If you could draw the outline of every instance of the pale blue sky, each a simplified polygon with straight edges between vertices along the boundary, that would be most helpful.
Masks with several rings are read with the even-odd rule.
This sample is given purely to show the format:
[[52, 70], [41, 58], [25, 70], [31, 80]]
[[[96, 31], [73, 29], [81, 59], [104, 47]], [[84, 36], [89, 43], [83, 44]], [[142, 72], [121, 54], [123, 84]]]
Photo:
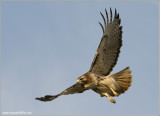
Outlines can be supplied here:
[[[98, 1], [90, 2], [92, 1], [74, 2], [53, 1], [51, 2], [2, 2], [1, 6], [2, 20], [2, 44], [1, 88], [1, 100], [2, 112], [19, 112], [17, 111], [31, 112], [34, 114], [52, 114], [89, 115], [158, 115], [158, 78], [159, 80], [158, 73], [158, 29], [159, 24], [158, 7], [158, 1], [134, 2], [121, 1], [121, 2]], [[123, 44], [118, 62], [112, 73], [119, 71], [128, 66], [132, 69], [133, 81], [132, 85], [126, 93], [114, 98], [118, 102], [115, 104], [110, 103], [106, 97], [101, 97], [92, 91], [87, 91], [81, 94], [62, 96], [50, 102], [44, 102], [36, 101], [35, 98], [49, 94], [56, 94], [62, 91], [76, 82], [76, 78], [88, 71], [100, 41], [102, 34], [102, 30], [97, 21], [103, 22], [99, 12], [105, 13], [104, 12], [105, 7], [108, 11], [110, 7], [114, 10], [116, 8], [120, 15], [123, 28]]]

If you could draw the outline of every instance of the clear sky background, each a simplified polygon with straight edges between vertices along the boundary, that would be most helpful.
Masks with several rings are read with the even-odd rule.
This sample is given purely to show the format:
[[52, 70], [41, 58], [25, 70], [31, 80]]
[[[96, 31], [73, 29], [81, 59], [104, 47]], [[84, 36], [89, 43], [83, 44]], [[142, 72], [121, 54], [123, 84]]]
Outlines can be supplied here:
[[[134, 2], [120, 1], [116, 1], [112, 2], [108, 1], [95, 2], [87, 1], [79, 1], [75, 2], [71, 1], [67, 2], [49, 1], [51, 2], [2, 2], [1, 6], [2, 20], [2, 41], [2, 46], [1, 85], [1, 108], [2, 112], [20, 112], [18, 111], [31, 112], [34, 114], [49, 114], [62, 115], [66, 114], [71, 115], [148, 115], [158, 115], [158, 94], [159, 89], [158, 86], [159, 82], [158, 71], [158, 43], [159, 41], [158, 36], [159, 22], [158, 1], [138, 1]], [[62, 96], [50, 102], [44, 102], [36, 101], [34, 97], [40, 97], [46, 95], [52, 95], [57, 94], [76, 82], [76, 78], [88, 71], [102, 36], [102, 30], [97, 21], [103, 22], [100, 12], [104, 13], [105, 8], [109, 11], [110, 6], [114, 11], [115, 7], [120, 14], [120, 16], [123, 28], [123, 44], [118, 62], [112, 73], [119, 71], [128, 66], [132, 69], [133, 81], [132, 85], [126, 93], [114, 98], [117, 102], [116, 104], [111, 104], [106, 97], [100, 97], [100, 95], [90, 90], [83, 93], [65, 96]]]

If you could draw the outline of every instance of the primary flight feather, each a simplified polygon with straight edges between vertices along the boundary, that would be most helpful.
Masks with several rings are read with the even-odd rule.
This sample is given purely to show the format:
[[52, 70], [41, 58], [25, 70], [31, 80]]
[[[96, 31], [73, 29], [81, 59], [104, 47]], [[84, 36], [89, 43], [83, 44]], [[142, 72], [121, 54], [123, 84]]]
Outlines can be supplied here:
[[[121, 20], [119, 17], [119, 13], [117, 14], [116, 8], [113, 20], [112, 19], [112, 11], [110, 7], [110, 20], [109, 20], [107, 11], [105, 8], [106, 20], [104, 16], [100, 11], [100, 13], [104, 21], [104, 25], [103, 25], [99, 22], [103, 32], [103, 35], [101, 41], [99, 45], [92, 63], [89, 71], [81, 76], [77, 78], [77, 83], [68, 88], [62, 92], [56, 95], [47, 95], [43, 97], [37, 98], [36, 99], [36, 100], [45, 101], [50, 101], [62, 95], [65, 95], [77, 93], [81, 93], [85, 91], [90, 89], [94, 91], [99, 94], [100, 94], [101, 97], [106, 96], [109, 100], [110, 102], [115, 103], [116, 101], [109, 96], [118, 96], [128, 90], [128, 88], [131, 86], [132, 78], [131, 72], [128, 66], [124, 69], [114, 74], [110, 74], [110, 73], [117, 62], [122, 44], [122, 26], [120, 26]], [[106, 21], [107, 18], [107, 23]]]

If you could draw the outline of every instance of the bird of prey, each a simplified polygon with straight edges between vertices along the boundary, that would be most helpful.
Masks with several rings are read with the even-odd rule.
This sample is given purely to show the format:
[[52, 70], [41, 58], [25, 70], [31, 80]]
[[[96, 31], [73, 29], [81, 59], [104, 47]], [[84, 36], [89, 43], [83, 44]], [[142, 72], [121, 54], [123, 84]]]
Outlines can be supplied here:
[[128, 66], [124, 69], [116, 73], [112, 74], [110, 74], [113, 68], [116, 64], [120, 53], [120, 49], [122, 45], [122, 26], [120, 26], [121, 20], [119, 16], [119, 12], [118, 14], [115, 8], [115, 14], [112, 20], [112, 11], [110, 7], [110, 18], [108, 18], [108, 14], [106, 9], [105, 8], [106, 19], [104, 16], [100, 11], [100, 13], [102, 17], [104, 22], [104, 27], [99, 21], [100, 26], [101, 26], [103, 33], [100, 44], [99, 45], [89, 71], [81, 76], [77, 78], [76, 83], [62, 92], [56, 95], [47, 95], [43, 97], [37, 98], [36, 99], [36, 100], [45, 101], [50, 101], [62, 95], [65, 95], [77, 93], [81, 93], [85, 91], [90, 89], [97, 93], [102, 97], [106, 96], [112, 104], [117, 102], [112, 98], [109, 96], [118, 96], [128, 90], [128, 89], [131, 85], [132, 79], [131, 71]]

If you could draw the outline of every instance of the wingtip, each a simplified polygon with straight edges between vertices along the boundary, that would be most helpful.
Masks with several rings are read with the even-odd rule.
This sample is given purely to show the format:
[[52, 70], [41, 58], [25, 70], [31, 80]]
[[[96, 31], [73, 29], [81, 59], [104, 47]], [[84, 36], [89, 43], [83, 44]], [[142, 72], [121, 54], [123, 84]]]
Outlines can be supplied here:
[[117, 14], [117, 12], [116, 7], [115, 9], [115, 18]]
[[102, 29], [102, 30], [104, 34], [104, 29], [103, 25], [99, 22], [98, 22]]
[[118, 12], [117, 17], [119, 20], [119, 14]]
[[105, 7], [105, 11], [107, 20], [107, 25], [109, 21], [108, 22], [109, 18], [108, 20], [108, 14], [106, 9]]
[[110, 11], [112, 14], [112, 10], [110, 6]]
[[112, 10], [110, 6], [110, 23], [112, 20]]
[[42, 97], [40, 98], [35, 98], [35, 100], [37, 100], [45, 102], [47, 101]]
[[46, 96], [38, 98], [35, 98], [35, 100], [36, 100], [45, 101], [43, 102], [51, 101], [58, 97], [59, 96], [55, 96], [47, 95]]
[[101, 11], [100, 14], [102, 15]]

